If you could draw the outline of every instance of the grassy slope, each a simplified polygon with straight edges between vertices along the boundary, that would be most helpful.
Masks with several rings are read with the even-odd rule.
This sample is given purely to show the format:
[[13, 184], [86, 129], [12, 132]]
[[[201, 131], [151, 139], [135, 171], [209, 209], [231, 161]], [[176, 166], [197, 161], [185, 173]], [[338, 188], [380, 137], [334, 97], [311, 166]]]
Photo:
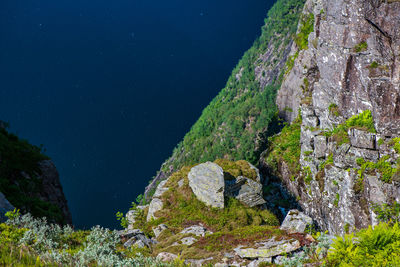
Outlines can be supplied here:
[[[263, 148], [263, 143], [266, 139], [268, 128], [276, 113], [275, 98], [281, 83], [281, 76], [273, 78], [273, 82], [262, 89], [255, 76], [255, 67], [263, 64], [269, 67], [277, 66], [285, 54], [283, 50], [278, 48], [280, 44], [288, 45], [293, 38], [296, 31], [299, 17], [305, 0], [278, 0], [268, 13], [265, 25], [262, 29], [262, 35], [256, 40], [254, 44], [244, 55], [234, 70], [225, 87], [204, 110], [201, 116], [174, 151], [172, 156], [163, 166], [162, 170], [168, 173], [170, 166], [177, 170], [183, 166], [220, 158], [226, 158], [234, 160], [244, 159], [254, 163], [258, 160], [259, 155]], [[260, 61], [260, 56], [266, 53], [268, 49], [273, 49], [274, 53], [279, 60], [265, 63]], [[239, 73], [243, 76], [238, 80], [235, 76]]]

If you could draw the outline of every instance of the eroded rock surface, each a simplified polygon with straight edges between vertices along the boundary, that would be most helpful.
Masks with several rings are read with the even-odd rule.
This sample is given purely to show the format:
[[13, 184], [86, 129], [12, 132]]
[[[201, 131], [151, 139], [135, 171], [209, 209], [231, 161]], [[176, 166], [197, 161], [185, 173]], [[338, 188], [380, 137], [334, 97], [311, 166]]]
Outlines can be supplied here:
[[0, 191], [0, 222], [3, 222], [7, 220], [6, 216], [5, 215], [6, 212], [14, 210], [14, 208]]
[[[277, 98], [280, 113], [287, 121], [294, 121], [300, 109], [302, 115], [301, 136], [301, 161], [302, 174], [296, 180], [291, 179], [291, 172], [283, 161], [278, 167], [280, 176], [289, 190], [295, 195], [306, 214], [310, 215], [321, 229], [337, 234], [341, 234], [376, 223], [373, 205], [400, 201], [400, 185], [396, 178], [390, 179], [383, 177], [381, 172], [373, 171], [369, 176], [359, 175], [360, 159], [375, 163], [382, 159], [395, 167], [398, 156], [389, 144], [392, 138], [400, 136], [400, 2], [363, 0], [349, 1], [307, 0], [304, 11], [305, 16], [314, 15], [314, 31], [308, 36], [308, 49], [301, 50], [293, 43], [291, 55], [298, 53], [293, 68], [286, 76]], [[348, 134], [349, 141], [324, 136], [324, 132], [330, 131], [350, 118], [366, 110], [370, 110], [374, 120], [375, 132], [362, 128], [350, 128]], [[309, 174], [311, 179], [303, 179]]]
[[281, 230], [285, 230], [289, 232], [290, 233], [304, 233], [307, 227], [308, 227], [312, 225], [312, 218], [297, 210], [290, 210], [282, 224], [280, 228]]
[[218, 165], [211, 162], [207, 162], [196, 166], [192, 168], [188, 175], [189, 185], [196, 196], [199, 200], [210, 206], [218, 208], [224, 208], [224, 187], [225, 189], [223, 169]]

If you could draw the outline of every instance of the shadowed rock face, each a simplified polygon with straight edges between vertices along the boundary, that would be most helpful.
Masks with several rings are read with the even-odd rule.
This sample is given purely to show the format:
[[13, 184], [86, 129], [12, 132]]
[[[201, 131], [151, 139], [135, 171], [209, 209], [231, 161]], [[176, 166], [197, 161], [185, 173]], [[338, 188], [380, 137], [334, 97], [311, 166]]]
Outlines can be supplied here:
[[[386, 155], [394, 166], [399, 155], [387, 144], [391, 138], [400, 136], [400, 1], [359, 0], [349, 1], [308, 0], [303, 13], [313, 13], [315, 18], [314, 31], [308, 37], [308, 49], [301, 50], [290, 73], [286, 77], [276, 99], [281, 114], [287, 121], [293, 121], [301, 110], [302, 115], [301, 148], [302, 153], [300, 162], [303, 168], [309, 166], [313, 178], [309, 185], [301, 179], [292, 182], [286, 163], [279, 164], [279, 173], [286, 186], [299, 200], [300, 205], [318, 224], [323, 230], [329, 230], [333, 233], [343, 233], [347, 227], [350, 231], [376, 222], [372, 205], [400, 201], [400, 185], [395, 181], [386, 184], [378, 172], [360, 180], [360, 176], [356, 170], [360, 168], [356, 161], [360, 158], [372, 162], [376, 162]], [[370, 133], [364, 129], [350, 129], [348, 133], [349, 142], [338, 146], [336, 140], [321, 135], [321, 131], [331, 129], [353, 116], [365, 110], [371, 110], [377, 133]], [[330, 155], [334, 161], [321, 171], [320, 164], [327, 160]], [[298, 49], [294, 43], [291, 54], [295, 54]], [[383, 145], [378, 144], [380, 138]]]
[[8, 211], [12, 211], [14, 208], [5, 197], [4, 194], [3, 195], [0, 191], [0, 222], [2, 222], [6, 220], [5, 213]]
[[59, 179], [59, 174], [54, 164], [51, 160], [45, 160], [38, 163], [42, 174], [38, 177], [42, 180], [43, 189], [40, 193], [40, 198], [53, 204], [60, 208], [63, 214], [66, 223], [72, 224], [72, 217], [67, 204], [67, 201], [63, 192], [62, 186]]

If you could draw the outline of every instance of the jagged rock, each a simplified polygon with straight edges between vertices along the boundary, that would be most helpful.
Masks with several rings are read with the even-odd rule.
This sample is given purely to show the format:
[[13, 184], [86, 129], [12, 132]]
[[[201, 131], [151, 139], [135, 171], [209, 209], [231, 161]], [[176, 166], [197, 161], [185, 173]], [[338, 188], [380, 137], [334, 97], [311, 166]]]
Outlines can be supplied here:
[[328, 151], [327, 142], [327, 138], [324, 136], [315, 136], [314, 141], [314, 154], [316, 158], [325, 158]]
[[172, 253], [166, 252], [162, 252], [157, 255], [156, 259], [164, 262], [171, 262], [178, 258], [178, 256]]
[[297, 210], [290, 210], [282, 224], [280, 228], [281, 230], [285, 230], [289, 232], [290, 233], [304, 233], [307, 227], [312, 225], [313, 221], [312, 222], [312, 218]]
[[227, 196], [234, 197], [244, 204], [250, 207], [258, 206], [262, 205], [266, 203], [262, 196], [262, 185], [261, 183], [245, 177], [240, 176], [232, 180], [225, 181], [225, 195]]
[[54, 163], [50, 160], [44, 160], [37, 163], [41, 173], [38, 178], [42, 181], [42, 189], [40, 193], [40, 198], [51, 203], [60, 208], [63, 215], [66, 223], [72, 224], [72, 218], [63, 190], [59, 177], [59, 174]]
[[215, 163], [207, 162], [196, 166], [191, 169], [188, 175], [189, 185], [198, 199], [208, 205], [218, 208], [224, 208], [224, 178], [223, 169]]
[[256, 244], [254, 248], [243, 248], [242, 245], [234, 249], [234, 250], [241, 258], [252, 259], [265, 258], [269, 258], [275, 256], [280, 255], [294, 251], [300, 248], [300, 242], [296, 239], [276, 241], [274, 238], [265, 242], [260, 242]]
[[153, 196], [153, 198], [161, 198], [162, 194], [167, 191], [168, 191], [168, 188], [164, 186], [167, 182], [168, 180], [168, 179], [161, 182], [160, 183], [157, 187], [157, 188]]
[[196, 241], [197, 243], [197, 239], [193, 237], [186, 237], [182, 239], [181, 238], [181, 243], [185, 245], [188, 245], [189, 246], [195, 243]]
[[124, 247], [128, 248], [134, 245], [138, 246], [140, 248], [146, 247], [150, 247], [154, 242], [154, 241], [145, 236], [145, 235], [142, 231], [138, 229], [133, 229], [135, 230], [120, 231], [119, 234], [123, 239], [130, 239], [124, 243]]
[[164, 230], [168, 229], [167, 225], [163, 224], [162, 224], [158, 225], [159, 226], [153, 228], [153, 232], [154, 232], [156, 238], [158, 238], [158, 237]]
[[0, 191], [0, 222], [3, 222], [7, 220], [7, 217], [6, 219], [5, 214], [6, 212], [14, 210], [14, 208], [5, 197], [4, 194], [3, 195]]
[[208, 230], [204, 227], [199, 225], [195, 225], [188, 227], [181, 231], [182, 234], [192, 234], [196, 236], [200, 236], [203, 237], [207, 234], [212, 234], [212, 232]]
[[147, 221], [151, 221], [152, 219], [156, 219], [158, 218], [154, 215], [155, 213], [163, 208], [163, 203], [161, 199], [157, 198], [153, 198], [149, 206], [149, 210], [147, 216]]
[[372, 149], [376, 149], [376, 136], [375, 134], [353, 128], [354, 129], [350, 129], [348, 134], [349, 134], [351, 145], [355, 147], [361, 148]]

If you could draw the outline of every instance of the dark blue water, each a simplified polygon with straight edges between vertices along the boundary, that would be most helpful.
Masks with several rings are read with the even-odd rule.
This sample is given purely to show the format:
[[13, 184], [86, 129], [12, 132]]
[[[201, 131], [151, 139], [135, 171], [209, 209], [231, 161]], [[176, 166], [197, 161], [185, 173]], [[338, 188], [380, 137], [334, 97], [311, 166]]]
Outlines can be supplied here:
[[200, 114], [202, 110], [224, 85], [230, 73], [245, 50], [249, 48], [258, 35], [265, 16], [273, 0], [118, 0], [112, 1], [98, 0], [0, 0], [0, 119], [10, 122], [12, 131], [38, 145], [44, 143], [48, 154], [56, 162], [76, 227], [87, 228], [96, 224], [116, 228], [115, 212], [126, 211], [138, 194], [142, 193], [145, 186]]

